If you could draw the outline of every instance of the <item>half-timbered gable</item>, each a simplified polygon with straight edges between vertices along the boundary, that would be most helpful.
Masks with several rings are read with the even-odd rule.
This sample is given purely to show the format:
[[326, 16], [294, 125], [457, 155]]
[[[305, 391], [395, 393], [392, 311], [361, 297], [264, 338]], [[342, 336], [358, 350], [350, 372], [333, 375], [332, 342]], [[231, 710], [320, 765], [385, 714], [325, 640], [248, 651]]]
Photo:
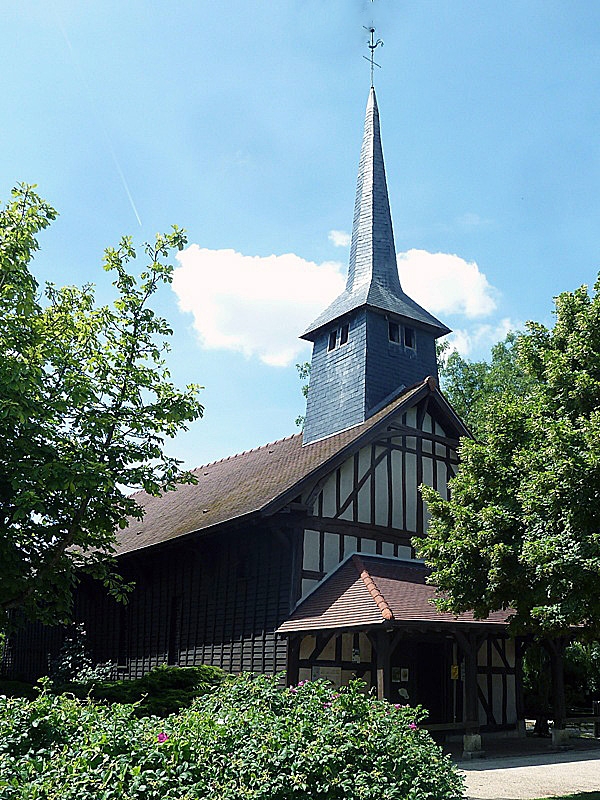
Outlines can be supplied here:
[[447, 497], [447, 486], [458, 465], [457, 449], [459, 437], [466, 434], [465, 428], [432, 393], [424, 397], [413, 396], [403, 404], [359, 446], [336, 468], [319, 479], [303, 493], [302, 500], [308, 514], [303, 536], [301, 597], [305, 596], [316, 584], [350, 554], [355, 552], [411, 559], [413, 555], [412, 538], [427, 533], [427, 510], [419, 491], [420, 484], [428, 484]]

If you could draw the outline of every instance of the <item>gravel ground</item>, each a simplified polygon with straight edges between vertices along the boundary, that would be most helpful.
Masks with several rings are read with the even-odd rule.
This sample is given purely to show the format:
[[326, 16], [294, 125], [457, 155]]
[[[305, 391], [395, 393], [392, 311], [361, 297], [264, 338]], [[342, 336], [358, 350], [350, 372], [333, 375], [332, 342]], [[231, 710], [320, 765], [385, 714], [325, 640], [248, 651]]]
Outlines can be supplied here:
[[460, 768], [466, 779], [466, 793], [469, 800], [529, 800], [585, 792], [600, 791], [600, 752], [596, 751], [564, 752], [497, 758], [489, 758], [460, 763]]

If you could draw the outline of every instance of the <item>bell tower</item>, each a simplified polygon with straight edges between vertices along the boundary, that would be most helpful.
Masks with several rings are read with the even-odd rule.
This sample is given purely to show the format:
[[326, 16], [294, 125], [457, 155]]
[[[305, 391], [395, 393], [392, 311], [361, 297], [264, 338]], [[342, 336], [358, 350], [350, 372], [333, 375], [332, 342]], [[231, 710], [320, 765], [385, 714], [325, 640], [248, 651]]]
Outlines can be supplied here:
[[381, 139], [379, 115], [375, 91], [371, 85], [368, 99], [358, 173], [351, 245], [346, 288], [300, 337], [313, 342], [310, 382], [302, 444], [307, 444], [363, 422], [402, 390], [430, 375], [437, 378], [436, 339], [451, 331], [403, 292], [399, 279]]

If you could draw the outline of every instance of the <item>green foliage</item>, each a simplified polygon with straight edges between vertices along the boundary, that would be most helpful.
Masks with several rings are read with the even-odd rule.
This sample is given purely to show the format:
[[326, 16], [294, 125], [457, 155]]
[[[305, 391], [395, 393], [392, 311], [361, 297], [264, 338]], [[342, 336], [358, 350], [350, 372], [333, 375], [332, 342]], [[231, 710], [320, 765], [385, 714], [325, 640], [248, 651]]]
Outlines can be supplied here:
[[165, 437], [172, 437], [203, 413], [195, 385], [179, 391], [171, 382], [165, 360], [171, 328], [149, 305], [160, 286], [171, 282], [170, 254], [185, 245], [184, 233], [176, 228], [144, 247], [146, 264], [137, 279], [127, 269], [136, 253], [129, 238], [122, 238], [118, 248], [105, 250], [104, 267], [113, 274], [116, 297], [112, 306], [97, 306], [92, 286], [59, 288], [49, 283], [41, 290], [28, 266], [38, 246], [37, 236], [57, 215], [29, 186], [14, 189], [13, 201], [0, 211], [0, 386], [0, 529], [0, 628], [18, 619], [37, 619], [49, 624], [69, 619], [73, 587], [84, 572], [103, 580], [116, 597], [123, 599], [127, 589], [114, 575], [110, 555], [114, 548], [115, 532], [129, 517], [140, 518], [143, 511], [126, 490], [139, 487], [154, 495], [191, 479], [163, 449]]
[[52, 680], [44, 679], [36, 685], [16, 681], [0, 680], [0, 694], [13, 697], [37, 698], [41, 684], [49, 694], [68, 694], [83, 700], [87, 698], [104, 703], [135, 704], [135, 715], [140, 717], [153, 715], [166, 716], [191, 705], [194, 699], [210, 691], [225, 679], [225, 673], [219, 668], [206, 665], [194, 667], [179, 667], [163, 665], [153, 669], [142, 678], [131, 680], [109, 680], [96, 668], [89, 670], [85, 668], [61, 681], [56, 677]]
[[50, 672], [49, 676], [53, 684], [60, 686], [70, 682], [86, 683], [109, 679], [115, 671], [116, 665], [110, 663], [94, 665], [87, 644], [86, 632], [83, 623], [72, 623], [67, 630], [60, 650], [50, 667]]
[[[303, 363], [297, 363], [296, 368], [301, 381], [306, 381], [301, 388], [304, 399], [306, 400], [308, 396], [310, 372], [311, 370], [311, 363], [307, 361]], [[297, 426], [302, 428], [304, 425], [305, 417], [304, 415], [300, 415], [296, 418], [295, 423]]]
[[446, 594], [438, 606], [456, 612], [473, 609], [478, 616], [511, 606], [516, 610], [512, 627], [550, 638], [562, 636], [574, 625], [582, 626], [581, 631], [597, 638], [600, 628], [600, 594], [597, 590], [600, 573], [600, 337], [600, 282], [591, 296], [585, 287], [556, 298], [556, 323], [551, 330], [538, 323], [527, 323], [527, 331], [513, 342], [509, 361], [516, 357], [515, 367], [523, 377], [518, 394], [500, 382], [496, 393], [488, 393], [479, 425], [480, 441], [464, 440], [461, 446], [461, 468], [451, 484], [451, 500], [445, 501], [431, 489], [422, 488], [431, 516], [428, 536], [414, 544], [433, 569], [431, 580]]
[[495, 398], [508, 392], [517, 396], [524, 396], [531, 382], [531, 377], [525, 374], [518, 361], [516, 343], [520, 334], [509, 331], [504, 341], [498, 343], [492, 348], [490, 361], [473, 362], [466, 360], [455, 350], [445, 357], [446, 348], [438, 353], [441, 387], [445, 395], [461, 418], [477, 438], [485, 434], [485, 421], [488, 404]]
[[67, 696], [42, 695], [36, 702], [0, 699], [0, 799], [120, 800], [126, 798], [173, 800], [209, 797], [213, 800], [410, 800], [457, 800], [462, 797], [462, 778], [428, 733], [417, 726], [424, 714], [417, 709], [396, 707], [365, 695], [359, 681], [337, 692], [322, 680], [282, 691], [274, 678], [242, 675], [195, 701], [192, 707], [162, 721], [154, 717], [135, 718], [133, 706], [100, 706]]
[[80, 681], [78, 685], [65, 686], [66, 691], [72, 690], [79, 697], [89, 696], [97, 700], [113, 703], [136, 703], [135, 712], [137, 716], [167, 716], [191, 705], [194, 699], [205, 694], [221, 683], [226, 676], [220, 668], [206, 665], [195, 667], [178, 667], [163, 665], [152, 670], [141, 679], [114, 681]]

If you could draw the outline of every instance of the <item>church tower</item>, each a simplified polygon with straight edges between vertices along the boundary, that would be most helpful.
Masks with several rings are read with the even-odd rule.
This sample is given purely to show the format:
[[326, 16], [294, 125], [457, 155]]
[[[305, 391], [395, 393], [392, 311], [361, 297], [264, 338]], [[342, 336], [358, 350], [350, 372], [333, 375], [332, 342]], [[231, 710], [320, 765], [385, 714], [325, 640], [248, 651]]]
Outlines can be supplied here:
[[379, 113], [374, 89], [371, 85], [367, 106], [357, 185], [347, 283], [344, 291], [309, 327], [301, 337], [313, 343], [310, 382], [302, 444], [307, 444], [363, 422], [392, 399], [403, 389], [431, 375], [437, 378], [435, 340], [451, 331], [404, 293], [399, 280], [380, 133]]

